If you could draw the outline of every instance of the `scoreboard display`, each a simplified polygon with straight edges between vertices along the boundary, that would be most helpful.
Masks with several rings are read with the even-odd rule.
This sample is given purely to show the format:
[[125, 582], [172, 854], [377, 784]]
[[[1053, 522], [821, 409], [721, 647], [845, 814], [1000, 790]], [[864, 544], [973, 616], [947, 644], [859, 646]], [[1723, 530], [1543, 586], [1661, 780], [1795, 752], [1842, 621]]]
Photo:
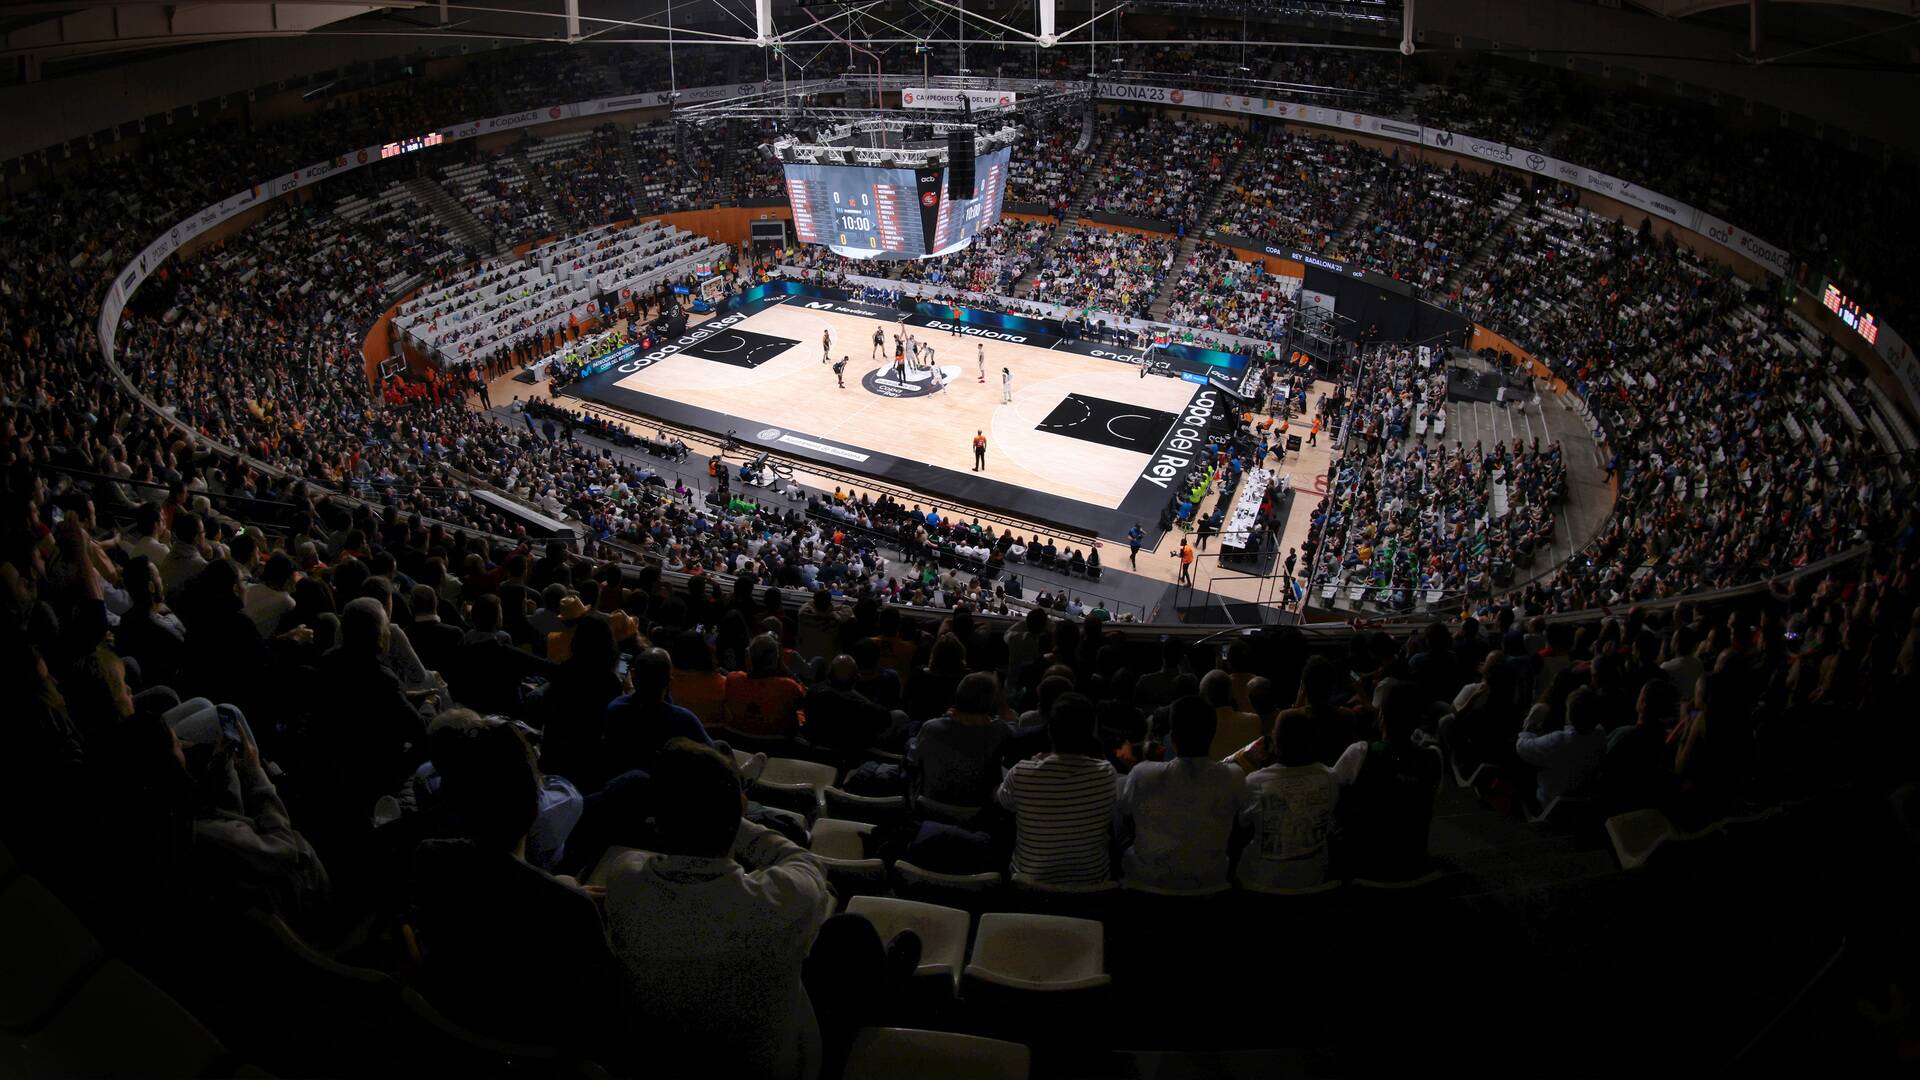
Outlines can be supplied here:
[[1002, 148], [976, 160], [976, 188], [958, 198], [950, 190], [945, 166], [920, 169], [794, 163], [783, 166], [798, 241], [826, 245], [837, 253], [852, 258], [907, 259], [959, 250], [974, 236], [999, 220], [1004, 202], [1010, 148]]

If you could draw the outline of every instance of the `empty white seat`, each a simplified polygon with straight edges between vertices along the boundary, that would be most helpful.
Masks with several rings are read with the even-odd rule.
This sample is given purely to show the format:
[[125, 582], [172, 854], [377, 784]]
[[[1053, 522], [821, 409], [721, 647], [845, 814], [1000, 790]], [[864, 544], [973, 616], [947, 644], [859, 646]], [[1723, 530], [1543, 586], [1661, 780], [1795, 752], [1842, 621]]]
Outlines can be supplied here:
[[1661, 844], [1675, 836], [1676, 830], [1665, 814], [1657, 809], [1642, 809], [1612, 816], [1605, 821], [1606, 830], [1622, 868], [1631, 870], [1643, 866]]
[[836, 781], [839, 771], [832, 765], [791, 758], [769, 757], [756, 782], [768, 787], [811, 790], [818, 804], [823, 805], [825, 789]]
[[992, 912], [982, 915], [965, 975], [983, 982], [1017, 989], [1054, 992], [1096, 988], [1110, 984], [1111, 978], [1104, 970], [1104, 928], [1098, 921], [1049, 915]]
[[944, 906], [879, 896], [858, 896], [849, 901], [846, 912], [866, 917], [873, 924], [884, 943], [903, 930], [912, 930], [921, 938], [922, 952], [916, 975], [947, 975], [957, 990], [965, 960], [970, 918], [967, 912]]
[[892, 1028], [868, 1028], [858, 1032], [842, 1075], [847, 1080], [893, 1080], [902, 1076], [930, 1080], [1025, 1080], [1030, 1074], [1030, 1050], [1023, 1044], [947, 1032]]
[[845, 862], [866, 859], [862, 837], [872, 831], [873, 826], [867, 823], [843, 820], [823, 819], [814, 825], [811, 831], [810, 851], [821, 858]]

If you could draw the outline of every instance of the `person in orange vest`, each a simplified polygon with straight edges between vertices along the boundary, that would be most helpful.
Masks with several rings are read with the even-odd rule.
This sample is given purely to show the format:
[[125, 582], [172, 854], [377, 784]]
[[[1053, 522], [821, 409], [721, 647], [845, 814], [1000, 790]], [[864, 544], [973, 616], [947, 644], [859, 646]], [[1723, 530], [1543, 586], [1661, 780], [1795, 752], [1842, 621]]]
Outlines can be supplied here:
[[1312, 420], [1309, 439], [1307, 445], [1312, 446], [1317, 446], [1317, 437], [1321, 430], [1322, 423], [1320, 417], [1316, 415]]
[[982, 431], [978, 428], [972, 444], [975, 461], [974, 471], [984, 471], [987, 442]]
[[1196, 556], [1192, 544], [1183, 538], [1179, 549], [1175, 556], [1180, 562], [1180, 570], [1178, 584], [1193, 585], [1193, 565]]

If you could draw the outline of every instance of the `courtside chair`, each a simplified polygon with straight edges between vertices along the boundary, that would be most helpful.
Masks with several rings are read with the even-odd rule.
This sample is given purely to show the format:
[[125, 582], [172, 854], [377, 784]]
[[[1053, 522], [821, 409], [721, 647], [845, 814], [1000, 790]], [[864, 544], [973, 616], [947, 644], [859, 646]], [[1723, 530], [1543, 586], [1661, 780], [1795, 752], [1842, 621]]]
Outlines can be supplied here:
[[1030, 1073], [1030, 1050], [1023, 1044], [949, 1032], [896, 1028], [866, 1028], [857, 1034], [842, 1076], [846, 1080], [1027, 1080]]
[[874, 825], [862, 822], [823, 818], [813, 823], [810, 833], [810, 849], [824, 868], [837, 896], [843, 900], [860, 894], [884, 891], [886, 886], [886, 869], [881, 859], [866, 857], [864, 837], [873, 831]]
[[882, 941], [889, 941], [902, 930], [912, 930], [920, 937], [922, 945], [921, 959], [915, 977], [939, 977], [947, 996], [957, 994], [965, 964], [971, 917], [963, 910], [932, 904], [881, 896], [858, 896], [849, 901], [846, 912], [867, 918], [875, 927]]
[[1037, 992], [1062, 992], [1103, 988], [1112, 982], [1104, 967], [1104, 926], [1093, 920], [1038, 914], [991, 912], [982, 915], [964, 976], [969, 980], [1015, 990]]

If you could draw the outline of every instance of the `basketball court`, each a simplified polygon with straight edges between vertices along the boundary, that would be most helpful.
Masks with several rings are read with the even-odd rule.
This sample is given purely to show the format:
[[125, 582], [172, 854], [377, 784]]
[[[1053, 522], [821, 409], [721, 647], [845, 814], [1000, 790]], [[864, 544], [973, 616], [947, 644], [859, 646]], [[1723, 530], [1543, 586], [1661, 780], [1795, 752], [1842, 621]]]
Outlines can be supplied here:
[[[851, 302], [792, 296], [761, 311], [719, 316], [643, 355], [563, 390], [625, 412], [736, 439], [792, 458], [910, 488], [935, 503], [946, 501], [1115, 540], [1136, 522], [1151, 531], [1162, 509], [1198, 460], [1207, 421], [1233, 408], [1232, 399], [1215, 385], [1142, 372], [1130, 350], [910, 317], [903, 326], [899, 311]], [[933, 364], [902, 371], [894, 364], [894, 335], [906, 333], [933, 350]], [[847, 358], [843, 385], [822, 358], [823, 334], [835, 360]], [[973, 441], [977, 431], [987, 438], [986, 470], [974, 471]], [[1011, 373], [1011, 402], [1003, 400], [1002, 368]], [[880, 355], [872, 342], [876, 328], [887, 336]]]

